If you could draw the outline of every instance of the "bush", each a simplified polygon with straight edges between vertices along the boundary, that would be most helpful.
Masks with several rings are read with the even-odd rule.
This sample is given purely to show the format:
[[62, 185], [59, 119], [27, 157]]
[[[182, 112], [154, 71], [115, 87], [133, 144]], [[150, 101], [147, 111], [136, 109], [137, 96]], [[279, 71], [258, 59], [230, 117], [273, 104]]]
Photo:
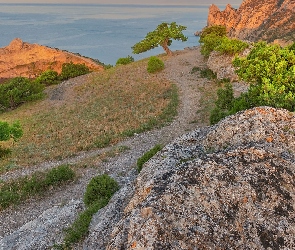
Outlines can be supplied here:
[[248, 43], [242, 41], [237, 39], [231, 39], [227, 37], [223, 37], [220, 41], [220, 43], [213, 49], [223, 54], [225, 54], [234, 55], [243, 51], [249, 46]]
[[11, 80], [7, 83], [3, 84], [0, 85], [0, 106], [1, 106], [6, 109], [11, 108], [15, 108], [20, 105], [28, 101], [36, 100], [42, 98], [43, 96], [44, 85], [41, 84], [36, 82], [33, 82], [26, 78], [22, 77], [16, 77]]
[[153, 56], [151, 56], [148, 62], [147, 72], [148, 71], [150, 73], [155, 73], [160, 71], [164, 69], [164, 62], [157, 57]]
[[55, 246], [56, 249], [70, 249], [71, 245], [77, 242], [86, 235], [88, 231], [89, 225], [92, 219], [92, 216], [100, 209], [107, 205], [110, 199], [113, 195], [119, 188], [119, 187], [116, 181], [107, 175], [105, 174], [92, 178], [87, 187], [84, 196], [84, 202], [88, 208], [86, 210], [79, 214], [78, 218], [74, 222], [66, 231], [66, 235], [63, 244]]
[[105, 174], [92, 178], [86, 189], [86, 191], [84, 195], [84, 203], [88, 206], [90, 206], [96, 202], [100, 200], [109, 200], [112, 196], [118, 189], [119, 187], [116, 181], [109, 176]]
[[204, 28], [201, 34], [199, 42], [200, 42], [201, 46], [201, 52], [205, 57], [209, 57], [210, 53], [218, 46], [221, 44], [222, 38], [226, 37], [226, 27], [224, 26], [218, 25], [214, 25], [209, 27]]
[[6, 122], [4, 122], [0, 121], [0, 141], [7, 141], [12, 138], [12, 139], [16, 141], [18, 139], [23, 136], [23, 130], [22, 130], [19, 122], [18, 121], [13, 123], [14, 124], [10, 125]]
[[295, 51], [287, 47], [286, 48], [282, 48], [276, 45], [270, 45], [264, 42], [257, 42], [249, 54], [246, 58], [237, 58], [233, 61], [233, 65], [237, 68], [236, 72], [241, 79], [251, 83], [248, 97], [250, 100], [252, 105], [265, 105], [277, 108], [284, 108], [294, 112], [295, 106]]
[[236, 67], [236, 72], [241, 79], [250, 83], [249, 89], [247, 93], [243, 93], [240, 97], [234, 99], [232, 93], [226, 90], [222, 90], [218, 95], [218, 99], [216, 103], [216, 107], [212, 112], [210, 118], [211, 123], [216, 123], [221, 119], [228, 115], [234, 114], [239, 111], [259, 106], [270, 106], [276, 108], [284, 108], [290, 111], [295, 111], [295, 51], [290, 47], [282, 48], [276, 45], [270, 45], [264, 42], [257, 42], [247, 57], [243, 58], [236, 57], [232, 64]]
[[214, 35], [218, 37], [225, 37], [227, 35], [226, 28], [225, 26], [221, 25], [212, 25], [214, 26], [205, 27], [202, 31], [200, 37], [200, 41], [198, 42], [202, 43], [204, 42], [203, 40], [206, 36], [210, 35]]
[[201, 54], [205, 56], [205, 57], [209, 57], [210, 53], [217, 47], [221, 44], [222, 40], [222, 38], [214, 34], [209, 34], [203, 38], [201, 45]]
[[201, 48], [201, 52], [205, 57], [209, 57], [210, 53], [215, 50], [223, 54], [225, 54], [234, 55], [243, 51], [248, 47], [247, 43], [237, 39], [232, 39], [227, 37], [226, 34], [226, 30], [225, 26], [224, 26], [214, 25], [216, 26], [211, 26], [204, 29], [202, 32], [200, 39]]
[[50, 169], [52, 170], [48, 172], [45, 179], [45, 184], [48, 186], [57, 184], [69, 180], [74, 179], [75, 175], [75, 172], [67, 165], [62, 165], [57, 168]]
[[72, 78], [82, 75], [90, 73], [90, 71], [88, 67], [84, 64], [75, 64], [72, 62], [68, 63], [64, 63], [62, 66], [62, 71], [60, 75], [60, 79], [62, 80], [66, 80]]
[[153, 147], [153, 148], [148, 151], [142, 156], [137, 160], [137, 169], [139, 173], [141, 171], [144, 164], [145, 163], [155, 155], [158, 151], [162, 150], [163, 146], [159, 144], [158, 144]]
[[46, 85], [47, 86], [57, 84], [61, 81], [59, 81], [58, 73], [56, 71], [50, 70], [46, 70], [48, 71], [45, 71], [39, 76], [35, 79], [35, 82]]
[[216, 107], [211, 111], [210, 118], [210, 123], [213, 124], [217, 123], [219, 121], [228, 115], [229, 115], [229, 111], [232, 107], [233, 102], [234, 98], [233, 93], [233, 89], [231, 84], [227, 83], [226, 85], [225, 83], [225, 88], [222, 88], [218, 89], [217, 94], [218, 97], [216, 101], [215, 102]]
[[134, 58], [133, 57], [128, 55], [127, 57], [123, 58], [119, 58], [116, 63], [116, 65], [126, 65], [130, 63], [134, 62]]

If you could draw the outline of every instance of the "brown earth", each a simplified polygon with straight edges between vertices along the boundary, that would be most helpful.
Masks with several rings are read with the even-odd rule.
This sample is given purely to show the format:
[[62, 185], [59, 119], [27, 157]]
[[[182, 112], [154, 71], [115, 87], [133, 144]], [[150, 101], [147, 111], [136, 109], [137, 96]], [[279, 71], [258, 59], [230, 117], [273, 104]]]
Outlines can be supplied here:
[[50, 69], [57, 71], [59, 73], [61, 72], [63, 64], [72, 62], [75, 64], [85, 64], [90, 70], [95, 71], [99, 71], [103, 70], [103, 66], [96, 63], [92, 60], [69, 52], [40, 45], [36, 44], [32, 44], [25, 42], [18, 38], [16, 38], [7, 46], [3, 48], [0, 48], [0, 80], [10, 78], [21, 76], [30, 78], [34, 78], [44, 71]]

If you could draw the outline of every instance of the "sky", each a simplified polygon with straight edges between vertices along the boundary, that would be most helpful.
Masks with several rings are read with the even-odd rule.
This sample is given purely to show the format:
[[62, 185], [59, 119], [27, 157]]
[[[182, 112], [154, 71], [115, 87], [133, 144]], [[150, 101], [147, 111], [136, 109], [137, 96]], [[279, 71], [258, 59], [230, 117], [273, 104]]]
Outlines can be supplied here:
[[[146, 0], [83, 0], [85, 1], [77, 0], [0, 0], [0, 3], [54, 3], [59, 3], [76, 4], [80, 3], [87, 4], [147, 4]], [[159, 0], [151, 0], [147, 3], [150, 4], [154, 4], [183, 5], [192, 5], [205, 4], [207, 5], [212, 3], [217, 4], [225, 4], [229, 3], [235, 5], [239, 5], [241, 4], [243, 0]]]

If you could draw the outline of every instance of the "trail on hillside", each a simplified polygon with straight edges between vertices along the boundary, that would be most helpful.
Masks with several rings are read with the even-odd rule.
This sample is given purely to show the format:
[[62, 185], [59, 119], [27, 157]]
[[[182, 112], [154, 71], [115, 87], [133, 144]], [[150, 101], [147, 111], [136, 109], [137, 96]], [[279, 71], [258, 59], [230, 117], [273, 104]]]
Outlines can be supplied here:
[[[63, 229], [72, 223], [79, 211], [83, 210], [83, 204], [82, 200], [85, 189], [91, 178], [99, 174], [106, 173], [110, 175], [117, 180], [120, 186], [136, 178], [136, 161], [142, 154], [151, 148], [156, 144], [167, 144], [177, 137], [200, 126], [204, 126], [203, 121], [199, 121], [197, 112], [199, 108], [199, 103], [201, 96], [199, 88], [206, 84], [206, 80], [199, 77], [198, 74], [191, 74], [192, 67], [205, 67], [205, 62], [198, 47], [175, 52], [175, 55], [165, 61], [165, 70], [159, 74], [159, 76], [170, 80], [178, 86], [180, 93], [180, 104], [177, 117], [170, 125], [163, 128], [136, 135], [128, 139], [121, 142], [117, 145], [129, 149], [113, 157], [109, 158], [105, 162], [101, 162], [94, 168], [81, 168], [78, 180], [71, 184], [49, 191], [46, 197], [32, 199], [23, 203], [15, 208], [10, 208], [0, 212], [0, 249], [17, 249], [21, 246], [27, 246], [21, 249], [41, 249], [36, 246], [45, 246], [52, 245], [53, 238], [57, 243], [61, 240]], [[51, 168], [65, 163], [74, 164], [78, 163], [82, 160], [102, 154], [112, 148], [106, 148], [104, 149], [84, 152], [77, 156], [61, 161], [45, 163], [25, 172], [28, 174], [33, 171]], [[24, 173], [15, 171], [12, 176], [15, 177]], [[8, 174], [4, 176], [7, 179], [13, 178]]]

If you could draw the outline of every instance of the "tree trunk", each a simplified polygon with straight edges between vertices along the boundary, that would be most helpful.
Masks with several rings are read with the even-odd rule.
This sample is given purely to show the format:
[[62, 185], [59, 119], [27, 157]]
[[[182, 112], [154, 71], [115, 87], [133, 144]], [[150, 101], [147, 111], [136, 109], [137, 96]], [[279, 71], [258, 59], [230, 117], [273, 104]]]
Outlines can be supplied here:
[[162, 45], [163, 49], [164, 49], [168, 56], [172, 56], [173, 54], [171, 50], [169, 49], [168, 44], [168, 39], [166, 39]]

